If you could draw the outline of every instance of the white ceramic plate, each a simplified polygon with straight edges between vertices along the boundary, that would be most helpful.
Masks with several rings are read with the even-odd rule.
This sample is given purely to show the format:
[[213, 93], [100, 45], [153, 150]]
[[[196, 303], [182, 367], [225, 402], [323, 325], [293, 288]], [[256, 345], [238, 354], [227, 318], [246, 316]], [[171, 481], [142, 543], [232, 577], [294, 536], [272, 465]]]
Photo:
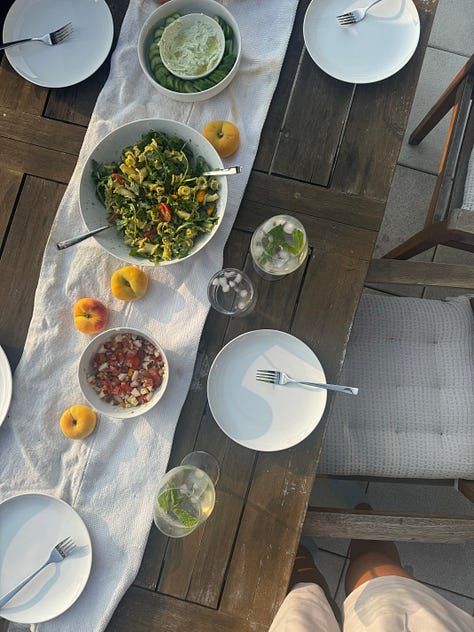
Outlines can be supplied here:
[[65, 502], [55, 497], [39, 493], [28, 493], [12, 497], [0, 504], [0, 595], [4, 594], [39, 567], [48, 559], [51, 550], [58, 542], [70, 536], [76, 544], [76, 549], [60, 563], [49, 565], [32, 580], [8, 603], [0, 611], [0, 616], [8, 620], [19, 623], [36, 623], [54, 618], [69, 608], [80, 595], [88, 579], [92, 561], [91, 541], [85, 524], [76, 512]]
[[[207, 139], [194, 129], [180, 122], [164, 119], [141, 119], [122, 125], [111, 132], [98, 143], [84, 165], [81, 177], [79, 195], [80, 210], [87, 229], [91, 230], [107, 224], [107, 211], [96, 195], [96, 190], [92, 175], [92, 161], [107, 162], [119, 160], [122, 149], [140, 140], [142, 135], [152, 130], [160, 131], [170, 136], [175, 135], [188, 142], [195, 158], [201, 155], [212, 169], [223, 168], [223, 163], [216, 151]], [[112, 255], [130, 264], [156, 268], [155, 264], [147, 259], [130, 255], [130, 248], [126, 246], [120, 233], [113, 228], [93, 236], [97, 242]], [[171, 265], [188, 259], [206, 245], [217, 231], [224, 213], [228, 194], [227, 177], [219, 177], [219, 197], [216, 208], [218, 219], [211, 232], [199, 234], [188, 255], [182, 258], [159, 263], [159, 266]]]
[[12, 395], [12, 374], [8, 359], [1, 346], [0, 349], [0, 427], [5, 419], [6, 418], [11, 401]]
[[327, 396], [327, 391], [299, 385], [280, 386], [257, 381], [255, 376], [258, 369], [283, 370], [292, 377], [326, 383], [323, 369], [317, 357], [309, 347], [292, 335], [280, 331], [263, 329], [246, 333], [229, 342], [216, 356], [208, 376], [207, 391], [209, 405], [214, 418], [223, 431], [236, 442], [251, 449], [263, 451], [278, 451], [295, 445], [308, 436], [318, 424], [324, 412]]
[[307, 50], [314, 62], [328, 74], [340, 80], [352, 83], [369, 83], [382, 80], [398, 72], [411, 58], [418, 44], [420, 33], [419, 17], [415, 6], [411, 0], [384, 0], [372, 8], [361, 22], [351, 25], [341, 26], [335, 17], [365, 4], [359, 0], [312, 0], [305, 15], [303, 33]]
[[39, 42], [30, 42], [7, 49], [6, 54], [11, 65], [23, 77], [34, 84], [51, 88], [58, 88], [73, 85], [85, 79], [94, 73], [105, 60], [111, 48], [113, 37], [113, 22], [110, 10], [104, 0], [16, 0], [10, 9], [5, 20], [3, 31], [3, 41], [7, 42], [48, 33], [71, 22], [74, 29], [72, 35], [63, 42], [55, 46], [49, 46]]

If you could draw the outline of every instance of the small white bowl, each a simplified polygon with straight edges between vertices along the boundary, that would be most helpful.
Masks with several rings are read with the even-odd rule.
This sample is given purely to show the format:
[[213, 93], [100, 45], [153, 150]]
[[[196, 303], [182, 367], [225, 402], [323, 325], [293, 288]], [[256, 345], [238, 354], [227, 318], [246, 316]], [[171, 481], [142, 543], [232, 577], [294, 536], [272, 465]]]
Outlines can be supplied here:
[[[165, 28], [159, 44], [159, 49], [162, 62], [169, 72], [182, 79], [191, 80], [202, 78], [210, 74], [221, 62], [225, 48], [225, 38], [221, 27], [214, 19], [202, 13], [186, 14], [174, 21]], [[188, 58], [189, 70], [184, 70], [180, 61], [184, 55]], [[214, 45], [214, 50], [209, 49], [208, 44]]]
[[[239, 27], [233, 15], [221, 4], [213, 0], [174, 0], [161, 6], [153, 12], [145, 22], [140, 32], [138, 42], [138, 56], [141, 67], [148, 79], [160, 93], [174, 100], [184, 102], [194, 102], [203, 101], [215, 96], [224, 90], [231, 82], [237, 73], [241, 58], [241, 37]], [[154, 40], [155, 31], [174, 13], [178, 13], [182, 16], [192, 13], [202, 13], [212, 18], [219, 16], [229, 25], [233, 32], [233, 51], [237, 57], [231, 69], [219, 83], [205, 90], [192, 92], [179, 92], [165, 87], [156, 81], [151, 69], [149, 59], [149, 49]]]
[[[127, 419], [139, 416], [146, 413], [157, 404], [164, 394], [166, 389], [169, 377], [169, 365], [165, 354], [162, 348], [156, 340], [149, 334], [137, 329], [125, 327], [119, 327], [106, 330], [99, 334], [91, 341], [83, 352], [79, 361], [78, 375], [80, 387], [85, 398], [88, 402], [90, 406], [100, 413], [112, 418], [123, 419]], [[164, 362], [164, 373], [163, 380], [160, 386], [154, 390], [151, 400], [145, 404], [129, 408], [122, 408], [107, 402], [99, 396], [87, 379], [88, 375], [92, 374], [92, 363], [95, 356], [98, 351], [103, 344], [118, 334], [124, 334], [129, 333], [138, 335], [150, 342], [157, 348], [161, 355]]]

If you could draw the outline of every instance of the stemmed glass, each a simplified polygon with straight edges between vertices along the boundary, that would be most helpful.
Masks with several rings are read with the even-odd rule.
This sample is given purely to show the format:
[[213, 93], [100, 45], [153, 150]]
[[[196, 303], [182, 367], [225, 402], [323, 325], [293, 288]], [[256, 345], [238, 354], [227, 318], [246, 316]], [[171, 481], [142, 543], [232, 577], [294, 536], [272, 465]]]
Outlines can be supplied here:
[[220, 472], [219, 464], [215, 458], [207, 452], [195, 451], [185, 456], [180, 465], [167, 472], [159, 483], [154, 509], [154, 521], [157, 528], [169, 537], [179, 538], [190, 534], [209, 517], [214, 507], [215, 501], [215, 488]]

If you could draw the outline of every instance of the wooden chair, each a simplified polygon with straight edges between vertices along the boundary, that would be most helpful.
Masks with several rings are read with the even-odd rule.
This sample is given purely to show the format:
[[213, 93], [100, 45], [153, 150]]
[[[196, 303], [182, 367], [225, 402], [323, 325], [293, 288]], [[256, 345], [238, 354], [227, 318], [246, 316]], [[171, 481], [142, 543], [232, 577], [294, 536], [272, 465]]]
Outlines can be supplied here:
[[[404, 307], [408, 301], [411, 317], [418, 308], [421, 316], [433, 309], [436, 313], [425, 322], [441, 320], [439, 339], [432, 338], [427, 328], [423, 329], [424, 342], [433, 344], [432, 363], [445, 359], [447, 347], [440, 354], [434, 349], [445, 333], [455, 329], [442, 318], [452, 307], [459, 321], [460, 340], [456, 340], [457, 350], [453, 349], [453, 362], [467, 361], [470, 374], [467, 378], [467, 403], [471, 412], [459, 410], [464, 434], [457, 449], [454, 437], [449, 436], [452, 461], [443, 464], [442, 476], [432, 475], [438, 464], [431, 459], [431, 452], [424, 449], [431, 440], [441, 451], [441, 460], [445, 461], [442, 438], [435, 437], [443, 417], [441, 408], [435, 407], [439, 413], [424, 415], [423, 408], [417, 418], [405, 420], [384, 419], [385, 427], [379, 428], [375, 434], [388, 433], [389, 439], [383, 443], [373, 435], [370, 417], [372, 403], [377, 411], [398, 410], [394, 397], [400, 392], [405, 401], [401, 409], [411, 414], [412, 408], [420, 411], [417, 392], [414, 400], [406, 404], [406, 385], [411, 386], [410, 378], [398, 375], [400, 391], [392, 383], [396, 370], [391, 375], [378, 376], [385, 366], [385, 338], [389, 350], [402, 343], [393, 338], [403, 338], [403, 330], [393, 333], [393, 309], [384, 322], [385, 307], [370, 310], [363, 303], [359, 308], [348, 349], [342, 378], [361, 387], [358, 398], [363, 397], [364, 383], [368, 389], [374, 385], [373, 376], [387, 393], [367, 393], [369, 401], [362, 405], [362, 412], [355, 407], [355, 398], [334, 398], [320, 461], [325, 474], [341, 478], [341, 474], [369, 477], [364, 468], [374, 469], [378, 481], [395, 475], [398, 479], [408, 477], [418, 478], [428, 472], [432, 479], [440, 479], [447, 471], [449, 479], [458, 479], [457, 467], [464, 451], [463, 476], [474, 479], [474, 401], [472, 389], [474, 367], [474, 321], [474, 299], [462, 298], [446, 302], [420, 298], [397, 297], [390, 294], [389, 299], [395, 302], [395, 323], [402, 322]], [[453, 543], [474, 541], [474, 517], [462, 515], [458, 516], [410, 514], [387, 512], [309, 507], [303, 529], [303, 535], [365, 539]], [[426, 285], [474, 289], [474, 279], [471, 266], [391, 260], [373, 260], [366, 283], [384, 283]], [[422, 382], [429, 373], [431, 364], [431, 347], [427, 344], [420, 354], [428, 364], [428, 368], [415, 367], [415, 382]], [[455, 480], [457, 488], [474, 503], [474, 480]], [[402, 432], [413, 432], [408, 442], [396, 434], [397, 421], [401, 421]], [[398, 460], [404, 461], [403, 445], [416, 463], [404, 462], [404, 470], [400, 470]], [[354, 450], [367, 451], [360, 468]], [[383, 333], [382, 346], [373, 349], [370, 344], [380, 338], [380, 329]], [[454, 407], [448, 411], [449, 433], [453, 432], [452, 420]], [[418, 352], [409, 349], [408, 354], [417, 363]], [[408, 321], [408, 330], [417, 330], [412, 319]], [[419, 467], [418, 450], [426, 455]], [[347, 463], [355, 463], [353, 471], [347, 471]], [[359, 321], [364, 318], [371, 321], [363, 323], [362, 334]], [[381, 362], [375, 363], [376, 354], [382, 354]], [[381, 423], [377, 413], [373, 415], [376, 424]], [[470, 349], [464, 348], [463, 335]], [[364, 417], [363, 406], [370, 411]], [[387, 459], [379, 459], [385, 450]], [[378, 303], [372, 293], [371, 303]], [[368, 431], [359, 443], [360, 434]], [[368, 345], [364, 351], [364, 335]], [[386, 465], [389, 469], [388, 475], [383, 471]], [[379, 453], [373, 458], [374, 449]]]
[[[387, 253], [382, 257], [389, 259], [407, 259], [440, 244], [468, 251], [474, 252], [474, 210], [463, 208], [463, 197], [470, 158], [474, 143], [474, 110], [471, 106], [474, 82], [474, 54], [468, 61], [410, 136], [409, 143], [417, 146], [423, 139], [452, 108], [452, 113], [449, 130], [433, 195], [423, 229]], [[474, 167], [469, 172], [469, 180], [474, 193]]]

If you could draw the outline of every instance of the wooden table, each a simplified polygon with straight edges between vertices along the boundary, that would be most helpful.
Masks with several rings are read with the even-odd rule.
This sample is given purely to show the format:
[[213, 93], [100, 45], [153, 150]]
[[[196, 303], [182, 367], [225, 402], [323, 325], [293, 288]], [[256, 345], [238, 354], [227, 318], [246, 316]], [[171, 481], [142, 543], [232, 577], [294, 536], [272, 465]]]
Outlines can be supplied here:
[[[225, 264], [244, 268], [255, 282], [259, 299], [254, 313], [242, 319], [229, 319], [211, 310], [202, 337], [193, 382], [178, 424], [169, 466], [177, 464], [190, 449], [209, 449], [218, 457], [222, 468], [214, 513], [201, 529], [183, 540], [168, 540], [152, 527], [140, 573], [120, 604], [108, 629], [121, 631], [266, 631], [285, 594], [331, 407], [331, 396], [323, 419], [312, 435], [294, 448], [275, 453], [257, 453], [233, 443], [218, 428], [206, 406], [206, 378], [211, 362], [225, 343], [249, 329], [272, 328], [290, 332], [308, 344], [319, 356], [330, 382], [338, 381], [354, 316], [383, 214], [438, 0], [416, 0], [421, 20], [421, 39], [414, 57], [402, 71], [381, 83], [357, 86], [334, 80], [318, 69], [303, 48], [302, 23], [309, 0], [301, 0], [280, 80], [270, 108], [245, 196], [226, 248]], [[56, 210], [73, 170], [95, 100], [108, 72], [107, 64], [90, 79], [68, 89], [50, 90], [31, 85], [18, 76], [3, 58], [0, 69], [0, 171], [2, 182], [0, 193], [0, 299], [3, 309], [0, 321], [0, 341], [14, 367], [19, 359], [29, 324], [42, 253]], [[310, 252], [306, 265], [289, 277], [274, 283], [262, 281], [252, 269], [249, 253], [250, 235], [263, 220], [275, 214], [288, 212], [301, 220], [309, 235]], [[109, 0], [118, 28], [128, 2]]]

